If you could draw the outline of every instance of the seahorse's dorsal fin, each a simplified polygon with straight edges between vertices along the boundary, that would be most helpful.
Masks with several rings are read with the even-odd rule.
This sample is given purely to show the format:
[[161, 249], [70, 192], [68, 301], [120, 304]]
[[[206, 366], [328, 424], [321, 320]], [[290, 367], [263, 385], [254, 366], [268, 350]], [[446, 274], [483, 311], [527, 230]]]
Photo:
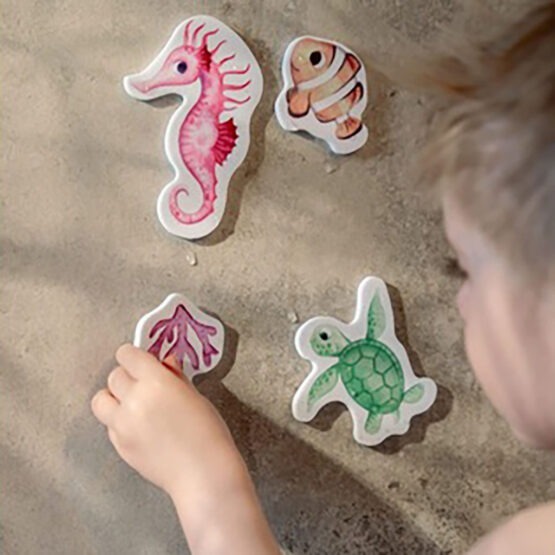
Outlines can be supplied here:
[[212, 149], [214, 153], [216, 164], [222, 165], [234, 148], [238, 137], [237, 128], [232, 118], [218, 124], [218, 137]]
[[199, 65], [202, 69], [206, 71], [210, 71], [211, 64], [212, 60], [211, 54], [206, 44], [204, 44], [196, 51]]

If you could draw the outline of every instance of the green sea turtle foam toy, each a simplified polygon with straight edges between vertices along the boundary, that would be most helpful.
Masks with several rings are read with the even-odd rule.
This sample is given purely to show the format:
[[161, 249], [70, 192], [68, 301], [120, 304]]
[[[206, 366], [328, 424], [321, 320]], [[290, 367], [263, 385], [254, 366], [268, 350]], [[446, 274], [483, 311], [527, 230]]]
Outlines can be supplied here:
[[329, 317], [316, 317], [303, 324], [297, 332], [295, 339], [296, 348], [301, 357], [312, 362], [312, 370], [295, 394], [292, 407], [294, 417], [301, 422], [311, 421], [322, 407], [331, 402], [341, 402], [347, 406], [353, 419], [353, 436], [357, 442], [370, 446], [379, 444], [389, 436], [404, 434], [409, 428], [412, 417], [425, 411], [431, 406], [437, 396], [437, 386], [433, 380], [415, 376], [404, 348], [395, 336], [391, 304], [385, 283], [377, 277], [367, 277], [361, 283], [358, 290], [356, 316], [349, 325]]

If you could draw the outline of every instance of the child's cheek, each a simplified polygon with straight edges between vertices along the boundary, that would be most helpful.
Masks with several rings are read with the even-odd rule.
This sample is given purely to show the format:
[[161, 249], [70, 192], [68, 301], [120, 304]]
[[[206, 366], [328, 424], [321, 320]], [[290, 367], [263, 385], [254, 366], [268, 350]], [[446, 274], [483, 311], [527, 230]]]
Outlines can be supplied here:
[[458, 310], [463, 321], [466, 321], [468, 312], [468, 308], [470, 299], [470, 284], [468, 280], [465, 280], [458, 293], [456, 298], [456, 302]]

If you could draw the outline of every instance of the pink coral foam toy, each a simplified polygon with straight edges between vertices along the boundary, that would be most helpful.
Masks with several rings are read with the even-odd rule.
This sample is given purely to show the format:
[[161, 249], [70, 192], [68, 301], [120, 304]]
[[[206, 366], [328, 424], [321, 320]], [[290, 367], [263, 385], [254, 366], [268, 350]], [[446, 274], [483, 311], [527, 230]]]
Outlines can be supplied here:
[[193, 303], [182, 295], [173, 293], [166, 298], [163, 303], [140, 319], [136, 327], [134, 339], [134, 345], [147, 351], [162, 361], [172, 356], [178, 365], [189, 379], [196, 375], [210, 371], [217, 365], [222, 356], [224, 341], [224, 328], [221, 322], [203, 312]]
[[157, 209], [159, 220], [168, 232], [187, 239], [195, 239], [208, 235], [218, 226], [223, 216], [230, 179], [247, 154], [250, 140], [250, 120], [262, 94], [263, 80], [259, 65], [250, 49], [236, 33], [217, 19], [207, 16], [195, 16], [181, 23], [175, 30], [162, 50], [144, 71], [125, 77], [123, 83], [126, 92], [134, 98], [146, 101], [170, 94], [177, 94], [184, 100], [169, 121], [165, 137], [165, 151], [175, 173], [174, 179], [165, 186], [158, 198]]

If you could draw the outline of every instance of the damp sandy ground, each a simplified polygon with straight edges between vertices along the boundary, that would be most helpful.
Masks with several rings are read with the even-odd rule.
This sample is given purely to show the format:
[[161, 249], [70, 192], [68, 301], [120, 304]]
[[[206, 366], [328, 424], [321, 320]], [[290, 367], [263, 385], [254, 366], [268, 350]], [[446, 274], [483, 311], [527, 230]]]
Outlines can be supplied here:
[[[399, 43], [433, 44], [440, 25], [491, 29], [484, 6], [511, 20], [519, 12], [519, 2], [492, 1], [472, 4], [445, 0], [237, 2], [64, 1], [42, 2], [5, 0], [2, 21], [2, 275], [1, 392], [2, 439], [1, 464], [4, 554], [181, 554], [187, 548], [169, 500], [121, 463], [89, 411], [89, 398], [105, 381], [117, 345], [131, 339], [136, 321], [172, 291], [183, 292], [220, 317], [228, 327], [228, 347], [223, 366], [199, 385], [225, 416], [248, 463], [284, 552], [293, 554], [382, 553], [413, 554], [460, 553], [498, 521], [520, 509], [555, 496], [554, 458], [521, 447], [487, 402], [465, 363], [459, 320], [452, 302], [458, 282], [446, 269], [447, 250], [438, 213], [414, 191], [410, 163], [428, 130], [430, 101], [391, 83], [366, 114], [371, 139], [357, 155], [342, 159], [332, 158], [321, 144], [281, 131], [271, 109], [280, 86], [279, 60], [289, 40], [309, 32], [343, 41], [366, 60], [397, 63]], [[168, 236], [156, 221], [155, 198], [172, 174], [163, 152], [163, 130], [177, 105], [175, 98], [149, 105], [128, 98], [121, 87], [122, 75], [144, 68], [181, 20], [197, 13], [213, 14], [241, 32], [261, 63], [266, 80], [263, 100], [253, 121], [253, 141], [247, 160], [233, 178], [226, 217], [218, 231], [194, 245]], [[352, 442], [350, 416], [338, 406], [327, 407], [310, 426], [293, 421], [289, 400], [309, 369], [291, 345], [297, 322], [321, 314], [351, 319], [359, 280], [374, 273], [390, 284], [399, 335], [407, 347], [416, 372], [438, 381], [440, 397], [428, 415], [416, 419], [410, 434], [369, 450]]]

